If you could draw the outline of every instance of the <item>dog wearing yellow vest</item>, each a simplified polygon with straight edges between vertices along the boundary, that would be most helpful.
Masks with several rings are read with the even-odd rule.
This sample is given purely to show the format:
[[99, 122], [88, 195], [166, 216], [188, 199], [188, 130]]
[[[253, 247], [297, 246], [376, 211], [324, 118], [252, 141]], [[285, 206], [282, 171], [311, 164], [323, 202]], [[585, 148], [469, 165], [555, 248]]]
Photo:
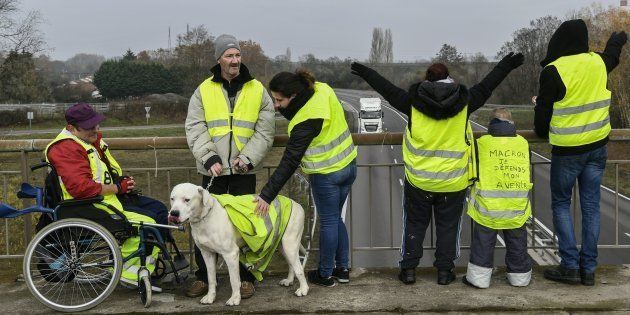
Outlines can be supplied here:
[[[201, 251], [208, 271], [209, 288], [207, 295], [200, 300], [201, 304], [213, 304], [216, 294], [216, 254], [221, 254], [227, 266], [232, 290], [232, 295], [225, 305], [232, 306], [239, 305], [241, 299], [240, 292], [239, 257], [241, 250], [245, 245], [245, 241], [230, 220], [227, 210], [204, 188], [190, 183], [183, 183], [174, 187], [170, 196], [171, 208], [169, 212], [169, 221], [180, 224], [190, 222], [193, 239]], [[289, 266], [288, 276], [278, 283], [283, 286], [291, 286], [295, 277], [299, 278], [299, 287], [294, 294], [298, 296], [306, 296], [309, 289], [299, 257], [305, 215], [302, 207], [296, 202], [291, 202], [291, 213], [279, 246]]]

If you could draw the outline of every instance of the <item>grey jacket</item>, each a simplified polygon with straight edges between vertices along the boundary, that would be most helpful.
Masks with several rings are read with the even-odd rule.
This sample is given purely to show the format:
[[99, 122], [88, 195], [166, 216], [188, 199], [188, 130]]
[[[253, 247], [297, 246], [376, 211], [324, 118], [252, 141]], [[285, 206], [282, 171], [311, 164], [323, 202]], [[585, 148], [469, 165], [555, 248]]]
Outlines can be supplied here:
[[[262, 167], [262, 161], [272, 146], [275, 133], [275, 113], [272, 100], [267, 91], [264, 89], [258, 119], [255, 126], [255, 131], [253, 135], [240, 152], [231, 138], [231, 134], [227, 134], [214, 143], [209, 134], [199, 88], [197, 88], [190, 99], [185, 126], [188, 145], [196, 160], [197, 169], [199, 173], [208, 176], [210, 172], [203, 166], [207, 161], [215, 156], [219, 157], [223, 167], [221, 175], [237, 174], [230, 169], [232, 163], [237, 157], [247, 164], [251, 163], [255, 167], [247, 173], [258, 172]], [[228, 97], [228, 93], [223, 86], [222, 90], [227, 103], [230, 107], [230, 113], [242, 91], [238, 91], [232, 104]]]

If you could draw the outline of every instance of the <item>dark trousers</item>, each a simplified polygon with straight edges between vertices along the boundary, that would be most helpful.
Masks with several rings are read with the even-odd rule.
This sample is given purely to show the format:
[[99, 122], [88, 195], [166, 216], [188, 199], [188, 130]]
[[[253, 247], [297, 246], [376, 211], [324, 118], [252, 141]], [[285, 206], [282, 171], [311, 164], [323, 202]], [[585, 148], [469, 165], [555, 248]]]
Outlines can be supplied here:
[[401, 269], [408, 269], [417, 267], [423, 255], [423, 242], [433, 214], [435, 218], [436, 234], [437, 238], [434, 265], [439, 271], [452, 270], [454, 266], [454, 260], [459, 257], [459, 236], [461, 228], [461, 218], [466, 194], [466, 190], [443, 193], [429, 192], [415, 187], [406, 180], [405, 182], [403, 202], [404, 214], [403, 242], [401, 248], [402, 259], [399, 263]]
[[[124, 195], [118, 197], [125, 211], [129, 211], [144, 215], [154, 219], [156, 223], [161, 224], [168, 225], [168, 209], [164, 203], [152, 198], [140, 195]], [[173, 239], [170, 230], [165, 228], [159, 230], [165, 241], [173, 241]]]
[[525, 273], [531, 271], [531, 261], [527, 251], [527, 233], [524, 225], [519, 228], [513, 229], [495, 230], [473, 222], [473, 237], [471, 243], [470, 262], [475, 265], [487, 268], [492, 268], [494, 260], [494, 251], [498, 232], [502, 230], [504, 238], [506, 249], [505, 261], [508, 273]]
[[[213, 181], [212, 186], [208, 188], [208, 191], [213, 194], [228, 194], [237, 195], [255, 194], [256, 190], [256, 177], [253, 173], [248, 175], [227, 175], [215, 177]], [[197, 279], [202, 281], [208, 284], [207, 273], [207, 269], [202, 255], [198, 247], [195, 244], [195, 260], [198, 267], [197, 271], [195, 273]], [[241, 281], [254, 282], [255, 278], [246, 268], [246, 267], [239, 263], [239, 270]], [[203, 176], [202, 187], [206, 188], [211, 178], [207, 176]]]

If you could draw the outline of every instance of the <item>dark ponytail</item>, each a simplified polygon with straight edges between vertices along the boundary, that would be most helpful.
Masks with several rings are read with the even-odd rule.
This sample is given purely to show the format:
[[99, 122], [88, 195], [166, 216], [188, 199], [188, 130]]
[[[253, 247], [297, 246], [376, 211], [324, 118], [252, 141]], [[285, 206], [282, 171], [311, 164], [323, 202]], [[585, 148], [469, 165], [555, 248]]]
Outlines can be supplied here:
[[305, 90], [314, 91], [315, 78], [307, 69], [298, 69], [295, 73], [285, 72], [281, 72], [275, 75], [271, 80], [269, 84], [269, 89], [273, 92], [279, 93], [286, 97], [289, 97], [295, 94], [298, 94]]

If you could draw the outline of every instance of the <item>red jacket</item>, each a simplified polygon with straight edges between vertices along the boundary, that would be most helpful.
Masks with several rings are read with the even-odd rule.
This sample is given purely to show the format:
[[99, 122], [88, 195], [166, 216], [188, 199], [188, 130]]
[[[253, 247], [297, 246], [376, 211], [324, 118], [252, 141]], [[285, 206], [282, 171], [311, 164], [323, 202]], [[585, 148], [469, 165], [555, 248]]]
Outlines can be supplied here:
[[[70, 139], [66, 139], [53, 144], [48, 151], [48, 158], [50, 162], [55, 168], [69, 194], [78, 199], [94, 197], [101, 194], [102, 187], [100, 183], [94, 182], [87, 153], [81, 145]], [[103, 154], [98, 145], [102, 136], [99, 132], [98, 138], [94, 146], [103, 160]]]

